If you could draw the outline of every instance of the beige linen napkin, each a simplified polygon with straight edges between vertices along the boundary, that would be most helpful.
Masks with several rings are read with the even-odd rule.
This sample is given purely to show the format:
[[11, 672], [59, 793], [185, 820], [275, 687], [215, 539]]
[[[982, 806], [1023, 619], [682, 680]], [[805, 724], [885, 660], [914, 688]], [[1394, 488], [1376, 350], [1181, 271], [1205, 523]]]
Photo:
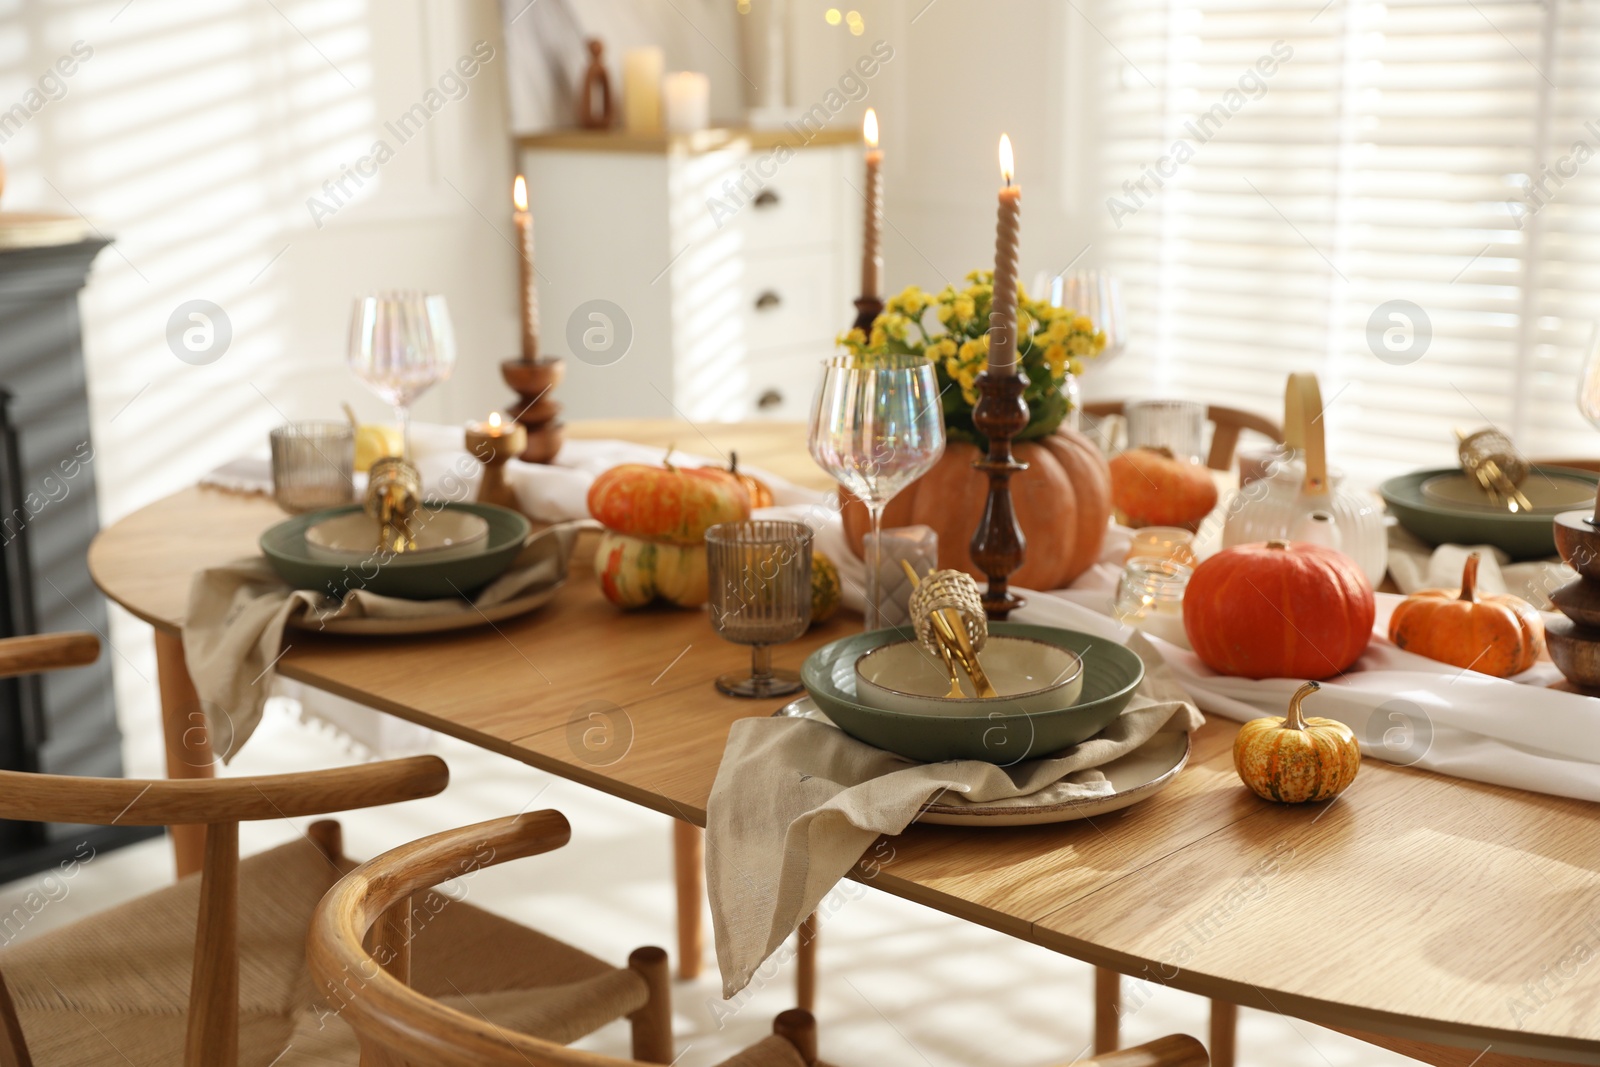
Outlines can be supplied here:
[[[314, 627], [331, 621], [364, 618], [402, 619], [457, 614], [463, 607], [457, 598], [423, 601], [387, 597], [360, 590], [347, 594], [341, 602], [316, 591], [290, 589], [265, 559], [257, 556], [202, 571], [193, 577], [182, 637], [186, 662], [200, 700], [213, 750], [227, 763], [258, 726], [270, 692], [272, 668], [283, 652], [283, 634], [292, 621]], [[475, 608], [484, 609], [564, 581], [576, 534], [591, 523], [579, 521], [553, 526], [534, 537], [518, 558], [518, 565], [483, 589], [474, 600]]]
[[1147, 676], [1124, 713], [1102, 733], [1057, 756], [1005, 768], [977, 761], [918, 764], [857, 741], [830, 725], [801, 718], [752, 717], [734, 722], [708, 805], [707, 878], [725, 998], [735, 996], [881, 834], [900, 834], [927, 804], [995, 803], [1042, 793], [1052, 801], [1109, 792], [1109, 784], [1096, 768], [1132, 751], [1162, 728], [1195, 730], [1204, 722], [1159, 656], [1143, 637], [1134, 633], [1127, 646], [1144, 660]]
[[1409, 594], [1425, 588], [1459, 588], [1465, 558], [1472, 552], [1480, 553], [1479, 592], [1484, 595], [1510, 593], [1527, 600], [1542, 611], [1554, 610], [1549, 594], [1576, 577], [1576, 572], [1557, 559], [1511, 563], [1507, 554], [1495, 546], [1445, 544], [1433, 548], [1397, 525], [1389, 529], [1389, 571], [1401, 593]]

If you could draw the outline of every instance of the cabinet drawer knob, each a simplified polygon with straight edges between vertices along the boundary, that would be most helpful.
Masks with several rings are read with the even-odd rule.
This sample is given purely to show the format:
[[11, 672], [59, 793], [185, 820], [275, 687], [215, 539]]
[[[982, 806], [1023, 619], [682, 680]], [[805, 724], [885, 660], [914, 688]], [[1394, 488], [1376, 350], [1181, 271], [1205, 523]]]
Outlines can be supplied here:
[[770, 189], [763, 189], [753, 200], [754, 205], [758, 208], [770, 208], [778, 206], [780, 199], [777, 193]]
[[756, 407], [760, 410], [768, 410], [783, 405], [783, 396], [778, 390], [769, 388], [762, 392], [756, 400]]
[[781, 304], [781, 298], [777, 292], [769, 289], [762, 292], [756, 299], [754, 303], [755, 308], [760, 311], [767, 311], [777, 307]]

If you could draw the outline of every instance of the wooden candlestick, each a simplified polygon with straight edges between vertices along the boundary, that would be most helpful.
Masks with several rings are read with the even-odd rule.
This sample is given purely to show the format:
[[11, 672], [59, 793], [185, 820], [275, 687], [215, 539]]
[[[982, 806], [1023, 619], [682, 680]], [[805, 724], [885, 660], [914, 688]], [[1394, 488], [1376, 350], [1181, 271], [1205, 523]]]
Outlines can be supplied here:
[[872, 326], [876, 319], [882, 312], [884, 308], [884, 302], [876, 296], [863, 295], [853, 301], [858, 313], [852, 327], [861, 330], [863, 334], [870, 338]]
[[1028, 465], [1013, 458], [1012, 439], [1027, 426], [1030, 414], [1023, 396], [1030, 380], [1018, 367], [1014, 374], [995, 374], [985, 370], [975, 378], [979, 399], [973, 410], [974, 428], [989, 441], [987, 454], [972, 465], [987, 474], [990, 484], [983, 515], [970, 543], [971, 560], [989, 579], [983, 601], [985, 612], [991, 620], [1004, 621], [1011, 611], [1024, 605], [1026, 599], [1008, 589], [1008, 577], [1022, 566], [1025, 556], [1026, 542], [1012, 506], [1010, 481], [1013, 474], [1027, 469]]
[[505, 478], [505, 464], [514, 457], [519, 457], [528, 445], [527, 430], [520, 424], [513, 422], [498, 427], [498, 434], [472, 425], [466, 429], [465, 439], [467, 450], [483, 464], [483, 473], [476, 498], [478, 502], [516, 509], [517, 505], [515, 493]]

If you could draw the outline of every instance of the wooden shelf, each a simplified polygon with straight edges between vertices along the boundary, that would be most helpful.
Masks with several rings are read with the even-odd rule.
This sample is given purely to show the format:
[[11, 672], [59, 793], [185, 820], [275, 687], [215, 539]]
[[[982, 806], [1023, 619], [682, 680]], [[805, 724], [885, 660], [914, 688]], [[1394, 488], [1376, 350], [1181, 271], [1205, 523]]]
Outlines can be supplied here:
[[595, 130], [573, 129], [516, 136], [515, 143], [519, 150], [605, 151], [647, 154], [694, 154], [721, 149], [740, 142], [753, 149], [766, 149], [786, 145], [792, 148], [827, 147], [861, 142], [860, 131], [854, 128], [826, 128], [807, 136], [804, 129], [774, 129], [714, 128], [690, 134], [642, 134], [616, 130]]

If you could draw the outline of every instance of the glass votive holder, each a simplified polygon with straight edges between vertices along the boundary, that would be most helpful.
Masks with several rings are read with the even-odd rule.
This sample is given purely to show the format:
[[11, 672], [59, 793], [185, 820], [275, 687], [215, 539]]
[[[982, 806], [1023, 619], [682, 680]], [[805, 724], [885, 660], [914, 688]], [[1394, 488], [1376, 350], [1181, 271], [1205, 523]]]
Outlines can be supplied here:
[[285, 512], [296, 514], [352, 503], [354, 495], [354, 429], [348, 422], [306, 421], [285, 424], [270, 431], [274, 499]]
[[1113, 614], [1122, 623], [1186, 649], [1191, 648], [1184, 629], [1182, 606], [1185, 589], [1193, 571], [1191, 567], [1169, 560], [1140, 558], [1129, 561], [1119, 583]]
[[1135, 531], [1124, 559], [1125, 564], [1140, 559], [1175, 562], [1191, 568], [1198, 565], [1198, 559], [1193, 550], [1195, 533], [1179, 527], [1153, 526], [1139, 529]]
[[[901, 561], [910, 564], [917, 575], [925, 575], [938, 567], [938, 537], [936, 532], [926, 524], [883, 530], [880, 542], [879, 591], [880, 623], [884, 626], [900, 626], [910, 621], [909, 600], [914, 587]], [[866, 558], [872, 558], [871, 547], [873, 535], [865, 534], [864, 551]]]
[[1127, 448], [1167, 448], [1177, 457], [1196, 462], [1202, 459], [1206, 409], [1205, 405], [1195, 401], [1167, 399], [1133, 401], [1124, 406], [1124, 415], [1127, 425]]

